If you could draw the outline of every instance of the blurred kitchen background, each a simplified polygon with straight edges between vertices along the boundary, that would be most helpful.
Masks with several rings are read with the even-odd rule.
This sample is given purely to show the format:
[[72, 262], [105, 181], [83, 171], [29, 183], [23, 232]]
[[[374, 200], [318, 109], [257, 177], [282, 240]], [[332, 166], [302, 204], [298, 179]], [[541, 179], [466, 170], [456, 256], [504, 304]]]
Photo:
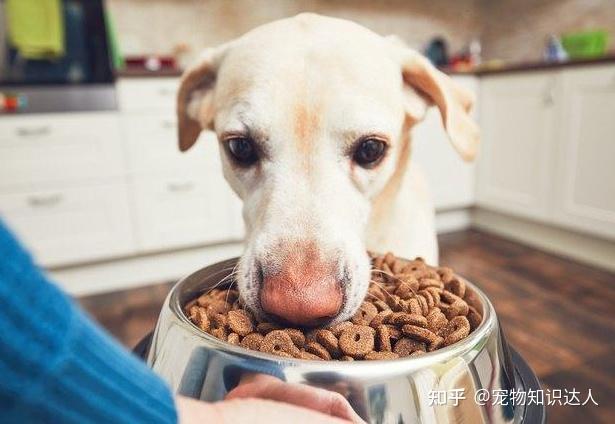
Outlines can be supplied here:
[[16, 231], [51, 275], [127, 346], [132, 346], [152, 328], [170, 283], [204, 265], [241, 253], [241, 205], [222, 178], [216, 141], [207, 133], [190, 152], [181, 155], [176, 148], [174, 101], [180, 72], [203, 48], [225, 42], [262, 23], [306, 11], [351, 19], [382, 34], [394, 34], [425, 54], [453, 78], [478, 94], [474, 114], [482, 128], [482, 149], [478, 161], [465, 165], [450, 147], [435, 109], [413, 132], [413, 160], [425, 169], [435, 200], [443, 264], [451, 266], [484, 288], [493, 300], [513, 344], [528, 360], [548, 388], [592, 388], [601, 408], [552, 407], [556, 422], [580, 422], [592, 418], [615, 423], [615, 412], [607, 404], [615, 394], [615, 319], [615, 76], [615, 2], [611, 0], [334, 0], [109, 0], [104, 4], [97, 0], [0, 0], [0, 215]]

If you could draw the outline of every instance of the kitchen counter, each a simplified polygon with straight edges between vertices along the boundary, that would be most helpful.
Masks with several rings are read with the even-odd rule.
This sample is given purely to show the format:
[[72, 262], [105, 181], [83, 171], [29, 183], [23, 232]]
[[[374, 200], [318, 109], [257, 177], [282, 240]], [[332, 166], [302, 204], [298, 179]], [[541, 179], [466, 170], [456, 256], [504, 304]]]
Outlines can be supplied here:
[[[615, 63], [615, 53], [607, 56], [592, 59], [574, 60], [559, 63], [543, 62], [531, 62], [495, 65], [490, 66], [484, 65], [475, 69], [464, 70], [442, 69], [445, 73], [452, 75], [468, 75], [485, 76], [492, 75], [534, 71], [538, 71], [571, 67], [598, 65], [602, 64]], [[144, 69], [127, 69], [115, 72], [118, 78], [169, 77], [180, 77], [184, 70], [177, 68], [155, 71], [151, 71]]]

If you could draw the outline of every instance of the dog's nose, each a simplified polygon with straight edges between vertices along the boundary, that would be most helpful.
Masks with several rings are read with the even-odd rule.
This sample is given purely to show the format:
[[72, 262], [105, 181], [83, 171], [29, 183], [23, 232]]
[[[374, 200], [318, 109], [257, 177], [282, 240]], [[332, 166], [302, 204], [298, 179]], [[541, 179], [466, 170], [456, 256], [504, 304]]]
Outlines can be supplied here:
[[303, 257], [299, 260], [286, 260], [280, 270], [272, 275], [264, 275], [260, 294], [261, 306], [265, 312], [292, 324], [302, 326], [315, 326], [335, 317], [340, 312], [343, 301], [343, 295], [341, 285], [334, 274], [335, 268], [328, 266], [316, 259]]

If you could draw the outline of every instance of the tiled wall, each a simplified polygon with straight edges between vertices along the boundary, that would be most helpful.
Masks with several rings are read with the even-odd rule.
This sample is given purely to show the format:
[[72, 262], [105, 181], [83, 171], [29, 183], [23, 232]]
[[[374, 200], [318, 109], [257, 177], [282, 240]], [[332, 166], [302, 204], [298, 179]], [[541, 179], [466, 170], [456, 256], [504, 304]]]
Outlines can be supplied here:
[[481, 37], [484, 57], [518, 61], [536, 60], [540, 58], [547, 35], [585, 28], [601, 27], [615, 32], [615, 0], [107, 0], [116, 24], [122, 49], [126, 54], [171, 53], [175, 45], [184, 43], [191, 47], [193, 55], [203, 47], [215, 45], [237, 36], [256, 26], [269, 21], [307, 11], [354, 20], [382, 34], [396, 34], [412, 46], [421, 49], [434, 35], [443, 35], [449, 42], [453, 51], [460, 49], [475, 37]]

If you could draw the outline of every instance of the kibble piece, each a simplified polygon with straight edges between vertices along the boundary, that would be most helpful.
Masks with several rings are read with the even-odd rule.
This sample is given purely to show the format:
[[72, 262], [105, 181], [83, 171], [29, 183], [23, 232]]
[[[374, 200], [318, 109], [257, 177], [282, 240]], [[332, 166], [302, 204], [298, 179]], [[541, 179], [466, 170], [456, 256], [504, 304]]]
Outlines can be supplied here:
[[335, 336], [339, 338], [339, 337], [343, 331], [352, 327], [353, 323], [349, 321], [344, 321], [331, 326], [329, 329]]
[[302, 331], [298, 329], [291, 328], [287, 328], [282, 331], [284, 331], [288, 334], [295, 345], [299, 348], [303, 347], [305, 343], [306, 339], [306, 338]]
[[334, 359], [340, 356], [340, 352], [339, 348], [338, 339], [330, 330], [320, 329], [316, 331], [315, 340], [323, 346], [329, 353]]
[[215, 337], [221, 340], [226, 341], [227, 339], [227, 333], [226, 329], [222, 327], [223, 328], [214, 328], [211, 330], [211, 334]]
[[390, 334], [389, 329], [386, 325], [381, 325], [376, 328], [376, 342], [377, 348], [381, 351], [391, 351], [392, 349], [391, 342], [391, 338]]
[[429, 311], [429, 306], [426, 300], [423, 296], [416, 296], [415, 298], [418, 302], [420, 306], [421, 311], [420, 314], [423, 315], [427, 315]]
[[378, 311], [376, 307], [371, 303], [366, 301], [361, 304], [358, 310], [352, 318], [351, 320], [354, 324], [361, 325], [369, 325], [372, 319], [377, 315]]
[[390, 306], [383, 300], [378, 300], [374, 302], [374, 306], [376, 306], [377, 310], [381, 312], [386, 310], [390, 310]]
[[246, 336], [241, 340], [240, 345], [245, 348], [253, 350], [260, 350], [261, 345], [264, 339], [263, 335], [259, 333], [251, 333]]
[[254, 327], [250, 318], [243, 310], [232, 310], [228, 312], [228, 325], [231, 330], [241, 336], [245, 336], [254, 331]]
[[238, 345], [240, 342], [240, 335], [236, 333], [230, 333], [227, 337], [227, 342], [230, 344], [234, 345]]
[[471, 331], [475, 330], [481, 323], [482, 322], [482, 318], [481, 314], [477, 311], [477, 309], [472, 306], [469, 306], [469, 310], [467, 316], [467, 318], [470, 324]]
[[210, 317], [220, 314], [225, 314], [229, 311], [231, 310], [231, 305], [221, 300], [215, 300], [217, 301], [210, 302], [208, 306], [207, 307], [207, 312]]
[[390, 316], [395, 313], [390, 309], [386, 309], [378, 313], [372, 320], [370, 324], [371, 327], [376, 328], [381, 325], [385, 323]]
[[364, 359], [369, 360], [388, 360], [395, 359], [399, 358], [399, 355], [393, 352], [387, 351], [383, 352], [374, 351], [367, 353], [364, 358]]
[[437, 271], [443, 283], [446, 284], [451, 281], [454, 277], [454, 273], [452, 269], [447, 267], [439, 267]]
[[354, 358], [361, 358], [366, 354], [373, 350], [374, 346], [374, 335], [373, 330], [371, 327], [360, 325], [356, 325], [342, 333], [339, 340], [339, 346], [342, 352], [346, 355], [351, 356]]
[[190, 308], [190, 313], [189, 317], [191, 321], [197, 325], [202, 331], [209, 332], [211, 325], [210, 321], [207, 315], [205, 308], [195, 305]]
[[450, 292], [461, 298], [465, 297], [466, 286], [464, 281], [457, 278], [453, 278], [451, 279], [445, 283], [445, 288]]
[[459, 341], [468, 336], [470, 332], [470, 324], [465, 316], [456, 316], [449, 322], [443, 331], [442, 337], [444, 337], [444, 341], [443, 345], [448, 346]]
[[437, 334], [448, 322], [446, 317], [439, 308], [433, 308], [426, 317], [427, 321], [427, 328], [431, 331]]
[[411, 324], [423, 327], [427, 327], [427, 320], [424, 316], [416, 314], [410, 314], [403, 312], [397, 312], [392, 314], [389, 318], [388, 323], [392, 323], [398, 326], [402, 326], [406, 324]]
[[301, 359], [308, 360], [316, 360], [321, 361], [324, 359], [319, 356], [309, 352], [302, 350], [299, 355], [300, 360]]
[[435, 341], [438, 336], [429, 330], [425, 328], [409, 324], [407, 324], [402, 327], [402, 332], [407, 336], [416, 340], [426, 343], [430, 343]]
[[396, 342], [393, 348], [393, 352], [397, 354], [402, 357], [408, 356], [416, 351], [426, 351], [426, 344], [413, 339], [407, 337], [403, 337]]
[[319, 343], [315, 341], [308, 341], [305, 345], [305, 350], [310, 353], [316, 355], [325, 360], [330, 360], [332, 359], [331, 355], [324, 346], [323, 346]]
[[340, 358], [341, 361], [354, 361], [354, 358], [350, 356], [346, 355], [345, 355]]
[[266, 335], [263, 340], [260, 347], [260, 351], [264, 352], [278, 354], [276, 353], [284, 352], [292, 356], [298, 356], [300, 351], [294, 344], [292, 340], [288, 334], [282, 330], [273, 330]]

